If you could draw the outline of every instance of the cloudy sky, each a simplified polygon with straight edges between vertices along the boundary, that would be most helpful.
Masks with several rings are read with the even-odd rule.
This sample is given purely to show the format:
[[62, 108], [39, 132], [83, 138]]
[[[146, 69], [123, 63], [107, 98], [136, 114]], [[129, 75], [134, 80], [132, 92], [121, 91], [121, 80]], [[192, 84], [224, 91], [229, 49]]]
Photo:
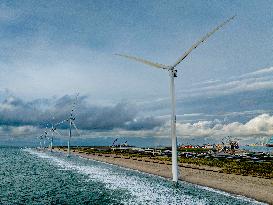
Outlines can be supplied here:
[[[0, 10], [0, 141], [16, 138], [26, 139], [40, 135], [47, 125], [67, 119], [77, 92], [80, 94], [76, 106], [76, 124], [82, 137], [99, 139], [109, 136], [162, 139], [168, 137], [170, 108], [168, 73], [112, 55], [116, 53], [124, 53], [141, 57], [164, 64], [172, 64], [198, 39], [224, 20], [236, 14], [236, 18], [195, 50], [178, 67], [178, 77], [176, 81], [177, 107], [177, 131], [180, 141], [191, 139], [199, 142], [218, 141], [229, 135], [240, 138], [242, 142], [256, 141], [265, 136], [273, 136], [273, 6], [272, 1], [231, 1], [162, 1], [112, 1], [108, 0], [76, 1], [1, 1]], [[65, 138], [67, 125], [63, 123], [58, 127]]]

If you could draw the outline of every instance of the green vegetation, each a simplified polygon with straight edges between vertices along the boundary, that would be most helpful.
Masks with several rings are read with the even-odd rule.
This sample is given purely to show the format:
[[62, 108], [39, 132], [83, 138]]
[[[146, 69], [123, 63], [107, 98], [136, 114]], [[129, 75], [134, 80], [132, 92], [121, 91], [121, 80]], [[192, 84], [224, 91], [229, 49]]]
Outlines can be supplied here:
[[212, 149], [200, 148], [182, 148], [178, 149], [178, 151], [183, 152], [190, 152], [201, 153], [205, 153], [211, 150]]
[[212, 167], [217, 167], [222, 168], [222, 171], [226, 173], [230, 173], [244, 175], [259, 176], [269, 178], [273, 178], [273, 162], [256, 162], [244, 160], [226, 159], [203, 158], [188, 158], [182, 157], [184, 158], [179, 158], [179, 162], [182, 163], [194, 164], [199, 165], [204, 165]]

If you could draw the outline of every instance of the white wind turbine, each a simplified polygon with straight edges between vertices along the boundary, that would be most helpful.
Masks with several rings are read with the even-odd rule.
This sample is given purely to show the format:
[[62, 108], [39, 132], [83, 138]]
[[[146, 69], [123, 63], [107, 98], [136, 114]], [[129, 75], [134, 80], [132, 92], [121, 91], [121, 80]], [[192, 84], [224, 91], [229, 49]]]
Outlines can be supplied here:
[[[45, 145], [48, 133], [47, 130], [47, 126], [44, 132], [44, 134], [43, 134], [38, 137], [40, 140], [40, 148], [45, 148]], [[44, 138], [43, 144], [42, 146], [42, 141]]]
[[132, 56], [121, 54], [116, 54], [116, 55], [124, 57], [128, 59], [134, 60], [145, 64], [153, 67], [166, 70], [169, 72], [170, 80], [171, 104], [172, 103], [171, 124], [171, 128], [172, 150], [172, 169], [173, 181], [176, 182], [178, 181], [178, 175], [177, 154], [177, 144], [176, 129], [176, 125], [175, 104], [175, 94], [174, 77], [177, 77], [177, 72], [176, 68], [190, 53], [202, 43], [206, 40], [218, 30], [233, 19], [236, 17], [234, 16], [231, 17], [219, 25], [199, 40], [188, 49], [173, 65], [165, 65], [157, 63], [152, 62], [144, 59]]
[[42, 140], [44, 136], [42, 135], [38, 136], [40, 137], [36, 137], [39, 139], [40, 149], [42, 148]]
[[78, 95], [80, 94], [77, 94], [76, 99], [73, 104], [72, 109], [70, 113], [70, 115], [68, 119], [66, 121], [70, 122], [69, 123], [69, 133], [68, 148], [68, 156], [70, 156], [70, 145], [72, 134], [72, 126], [73, 126], [79, 135], [80, 135], [77, 127], [74, 121], [75, 121], [76, 118], [75, 117], [74, 112], [77, 101]]
[[[44, 140], [43, 145], [44, 143], [44, 150], [46, 147], [46, 141], [48, 138], [48, 134], [47, 130], [44, 132]], [[45, 128], [47, 129], [47, 127]]]
[[[51, 130], [50, 128], [51, 134], [50, 149], [51, 153], [52, 151], [53, 146], [53, 142], [54, 134], [57, 133], [60, 137], [64, 137], [57, 131], [57, 125], [63, 124], [66, 120], [64, 120], [55, 124], [52, 122], [51, 125]], [[53, 119], [54, 121], [54, 116]]]

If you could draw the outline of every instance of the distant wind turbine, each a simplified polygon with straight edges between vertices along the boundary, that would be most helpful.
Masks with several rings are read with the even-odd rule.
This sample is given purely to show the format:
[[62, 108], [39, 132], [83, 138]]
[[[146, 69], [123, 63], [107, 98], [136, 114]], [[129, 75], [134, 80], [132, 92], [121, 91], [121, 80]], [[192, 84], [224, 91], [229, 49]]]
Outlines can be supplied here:
[[42, 143], [43, 135], [38, 136], [40, 137], [36, 137], [39, 139], [40, 149], [42, 148]]
[[[46, 129], [44, 132], [44, 134], [43, 134], [38, 137], [40, 140], [40, 148], [45, 148], [45, 142], [47, 138], [48, 133], [47, 130], [47, 126]], [[43, 141], [44, 146], [42, 145], [42, 141], [44, 138], [44, 143]]]
[[122, 54], [114, 54], [116, 55], [124, 57], [131, 60], [137, 61], [150, 66], [153, 67], [166, 70], [169, 72], [170, 80], [171, 104], [172, 103], [171, 124], [171, 129], [172, 149], [172, 169], [173, 181], [176, 182], [178, 181], [178, 175], [177, 154], [177, 144], [176, 129], [176, 125], [175, 104], [175, 94], [174, 77], [177, 77], [177, 72], [176, 68], [190, 53], [202, 43], [204, 42], [212, 35], [222, 27], [229, 22], [235, 18], [235, 16], [232, 16], [232, 17], [226, 20], [204, 36], [189, 48], [173, 65], [165, 65], [157, 63], [152, 62], [141, 58]]
[[[50, 149], [51, 153], [52, 152], [53, 146], [53, 141], [54, 135], [56, 132], [59, 136], [63, 137], [57, 130], [57, 125], [63, 124], [66, 120], [64, 120], [55, 124], [52, 122], [51, 125], [51, 130], [50, 128], [51, 134]], [[54, 116], [53, 119], [54, 121]]]
[[70, 113], [70, 115], [68, 119], [67, 120], [69, 123], [69, 133], [68, 148], [68, 156], [70, 156], [70, 146], [72, 134], [72, 125], [75, 128], [78, 133], [79, 133], [76, 124], [75, 126], [75, 122], [74, 122], [76, 118], [75, 117], [74, 112], [78, 97], [79, 94], [77, 94], [76, 99], [73, 104], [72, 109]]

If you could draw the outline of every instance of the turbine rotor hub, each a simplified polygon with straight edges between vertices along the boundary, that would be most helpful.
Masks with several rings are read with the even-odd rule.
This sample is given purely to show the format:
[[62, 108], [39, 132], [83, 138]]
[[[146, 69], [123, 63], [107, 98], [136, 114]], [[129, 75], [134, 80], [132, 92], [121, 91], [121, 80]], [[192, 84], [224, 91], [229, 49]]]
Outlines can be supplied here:
[[174, 77], [177, 77], [177, 69], [173, 68], [171, 68], [170, 70], [169, 68], [170, 75]]

